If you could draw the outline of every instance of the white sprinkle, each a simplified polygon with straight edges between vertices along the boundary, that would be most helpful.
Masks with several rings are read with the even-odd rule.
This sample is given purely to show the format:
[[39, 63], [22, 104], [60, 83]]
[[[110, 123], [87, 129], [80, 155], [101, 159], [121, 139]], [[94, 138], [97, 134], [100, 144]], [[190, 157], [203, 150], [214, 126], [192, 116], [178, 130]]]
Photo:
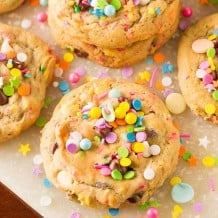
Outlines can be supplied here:
[[42, 164], [43, 161], [41, 155], [39, 154], [35, 155], [33, 158], [33, 162], [35, 165], [39, 165]]
[[21, 52], [17, 54], [17, 59], [22, 62], [25, 62], [27, 59], [27, 55], [25, 53]]
[[162, 78], [162, 82], [163, 86], [167, 87], [171, 85], [172, 83], [172, 79], [170, 77], [166, 76]]
[[53, 83], [53, 87], [57, 88], [59, 84], [57, 81], [54, 81]]
[[147, 168], [146, 170], [145, 168], [144, 174], [144, 178], [147, 180], [152, 180], [154, 178], [155, 174], [154, 170], [151, 168]]
[[31, 20], [27, 19], [23, 19], [21, 22], [21, 26], [23, 29], [27, 29], [30, 28], [30, 27], [32, 24]]
[[49, 206], [52, 202], [52, 200], [50, 196], [44, 195], [46, 196], [42, 196], [40, 199], [40, 205], [44, 207], [45, 207]]
[[154, 144], [150, 146], [149, 150], [152, 155], [158, 155], [159, 154], [161, 149], [160, 149], [159, 145]]

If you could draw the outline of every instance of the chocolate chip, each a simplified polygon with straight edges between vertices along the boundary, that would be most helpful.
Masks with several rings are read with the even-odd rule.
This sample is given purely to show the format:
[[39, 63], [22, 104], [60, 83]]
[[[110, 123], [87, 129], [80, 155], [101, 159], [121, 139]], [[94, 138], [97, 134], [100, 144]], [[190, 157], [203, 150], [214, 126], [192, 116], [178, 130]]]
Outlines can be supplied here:
[[77, 49], [74, 49], [74, 53], [79, 57], [83, 58], [87, 58], [88, 57], [88, 53], [85, 52]]
[[25, 63], [20, 61], [15, 58], [15, 60], [14, 58], [12, 64], [13, 62], [13, 66], [14, 68], [23, 69], [25, 68]]
[[4, 95], [3, 91], [1, 89], [0, 91], [0, 105], [4, 105], [8, 103], [8, 97]]
[[55, 152], [58, 148], [59, 147], [57, 143], [55, 143], [52, 150], [52, 154], [56, 153]]
[[139, 192], [141, 193], [136, 193], [132, 195], [133, 196], [127, 199], [130, 203], [136, 203], [141, 200], [142, 196], [143, 196], [143, 192]]

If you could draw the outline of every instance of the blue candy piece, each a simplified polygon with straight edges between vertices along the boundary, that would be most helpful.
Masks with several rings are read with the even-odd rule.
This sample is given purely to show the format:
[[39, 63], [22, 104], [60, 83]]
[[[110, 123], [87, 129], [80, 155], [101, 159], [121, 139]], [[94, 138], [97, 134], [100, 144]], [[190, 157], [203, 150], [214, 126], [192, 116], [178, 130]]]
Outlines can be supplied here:
[[130, 142], [135, 142], [136, 140], [136, 138], [135, 133], [130, 132], [126, 134], [127, 141]]
[[132, 105], [133, 107], [136, 111], [141, 110], [142, 106], [142, 104], [140, 100], [139, 99], [135, 99], [132, 101]]
[[143, 116], [139, 116], [138, 115], [137, 120], [135, 124], [135, 127], [138, 127], [143, 126], [144, 118]]
[[60, 81], [58, 85], [58, 87], [60, 90], [60, 91], [64, 92], [68, 90], [69, 89], [69, 85], [68, 82], [64, 81]]
[[194, 192], [193, 187], [186, 183], [179, 183], [175, 185], [174, 185], [171, 192], [171, 196], [174, 201], [178, 203], [186, 203], [192, 200], [194, 196]]
[[115, 216], [119, 214], [119, 208], [109, 208], [109, 210], [108, 211], [111, 216]]
[[80, 143], [80, 148], [83, 150], [89, 150], [91, 148], [92, 144], [92, 143], [89, 139], [85, 138], [81, 140]]

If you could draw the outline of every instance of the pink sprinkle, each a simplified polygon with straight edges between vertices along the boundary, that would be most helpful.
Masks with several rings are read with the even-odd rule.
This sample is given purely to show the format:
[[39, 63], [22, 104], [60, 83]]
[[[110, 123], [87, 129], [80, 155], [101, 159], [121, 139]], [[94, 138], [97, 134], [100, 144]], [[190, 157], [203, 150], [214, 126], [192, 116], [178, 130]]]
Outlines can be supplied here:
[[213, 76], [210, 74], [206, 74], [203, 78], [203, 82], [205, 85], [208, 84], [212, 83], [213, 79]]
[[70, 217], [71, 218], [80, 218], [81, 217], [79, 212], [75, 212], [71, 214]]
[[101, 94], [98, 96], [99, 101], [100, 100], [104, 98], [108, 95], [108, 92], [105, 92]]
[[201, 212], [202, 212], [204, 208], [202, 203], [195, 203], [194, 208], [195, 211], [200, 213]]
[[130, 77], [133, 73], [133, 69], [130, 67], [125, 67], [127, 68], [123, 68], [122, 72], [122, 76], [125, 78], [126, 78]]
[[155, 80], [159, 71], [159, 68], [157, 67], [156, 66], [152, 72], [152, 74], [149, 85], [151, 89], [154, 85], [155, 81]]
[[69, 77], [69, 81], [72, 83], [78, 83], [80, 80], [80, 75], [77, 73], [70, 73]]
[[180, 134], [180, 138], [190, 138], [190, 134], [184, 133], [185, 134]]
[[112, 144], [116, 142], [117, 138], [117, 137], [116, 133], [112, 132], [110, 132], [106, 135], [105, 139], [107, 143]]
[[20, 71], [23, 73], [25, 73], [29, 71], [27, 70], [29, 69], [25, 68]]
[[100, 173], [105, 176], [110, 176], [111, 175], [111, 171], [109, 167], [103, 167], [100, 169]]
[[108, 73], [105, 71], [101, 71], [98, 76], [98, 78], [105, 78], [109, 77]]
[[47, 20], [47, 14], [45, 12], [41, 12], [37, 14], [37, 20], [42, 23], [46, 22]]
[[201, 65], [200, 63], [199, 68], [205, 70], [209, 68], [210, 66], [210, 65], [209, 61], [203, 61], [205, 62], [201, 62]]
[[215, 184], [213, 179], [210, 179], [210, 187], [211, 191], [213, 191], [214, 193], [215, 189]]
[[94, 168], [97, 169], [101, 169], [105, 167], [104, 165], [96, 164], [94, 164]]

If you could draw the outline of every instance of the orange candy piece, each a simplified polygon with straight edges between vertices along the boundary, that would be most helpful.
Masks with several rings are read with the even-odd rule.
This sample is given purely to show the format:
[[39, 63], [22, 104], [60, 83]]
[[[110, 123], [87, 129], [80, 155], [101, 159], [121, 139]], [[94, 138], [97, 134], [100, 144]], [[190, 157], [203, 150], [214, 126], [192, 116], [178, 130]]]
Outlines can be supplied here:
[[126, 124], [125, 119], [116, 119], [116, 124], [120, 126], [125, 126]]
[[63, 60], [60, 60], [59, 63], [60, 68], [62, 68], [64, 70], [68, 70], [69, 68], [69, 63]]
[[7, 59], [12, 59], [16, 57], [16, 53], [12, 51], [8, 51], [10, 52], [7, 52]]
[[184, 155], [186, 151], [186, 147], [184, 146], [180, 146], [179, 152], [179, 156], [183, 156]]
[[28, 96], [29, 95], [31, 91], [30, 86], [29, 84], [21, 84], [18, 89], [18, 94], [21, 96]]
[[33, 6], [38, 6], [39, 4], [39, 0], [29, 0], [30, 5]]

